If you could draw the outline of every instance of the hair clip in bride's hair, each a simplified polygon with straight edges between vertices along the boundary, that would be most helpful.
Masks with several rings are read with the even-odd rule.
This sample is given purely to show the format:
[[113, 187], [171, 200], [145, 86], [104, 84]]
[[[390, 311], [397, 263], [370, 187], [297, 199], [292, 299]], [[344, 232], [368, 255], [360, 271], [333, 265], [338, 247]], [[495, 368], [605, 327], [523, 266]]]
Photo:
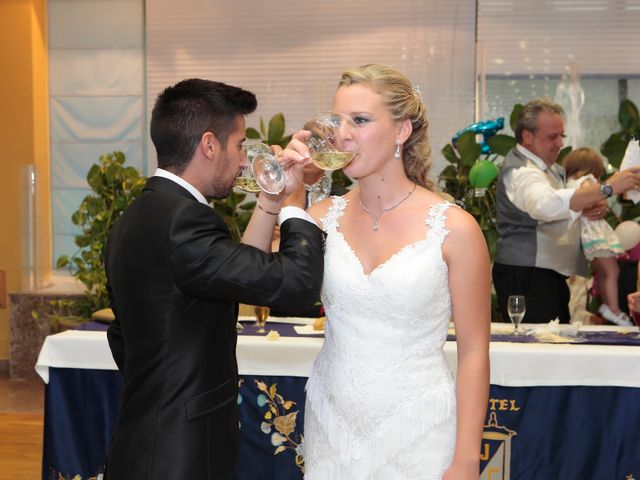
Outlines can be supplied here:
[[412, 88], [414, 93], [419, 100], [423, 100], [423, 99], [420, 88], [418, 85], [413, 85], [413, 87]]

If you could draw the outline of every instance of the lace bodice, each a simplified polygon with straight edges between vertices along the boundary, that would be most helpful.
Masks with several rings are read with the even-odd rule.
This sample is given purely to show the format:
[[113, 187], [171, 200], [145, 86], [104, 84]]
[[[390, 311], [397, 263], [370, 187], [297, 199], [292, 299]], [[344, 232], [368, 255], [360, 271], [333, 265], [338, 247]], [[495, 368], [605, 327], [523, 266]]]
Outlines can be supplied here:
[[[437, 473], [426, 475], [422, 463], [425, 457], [444, 448], [447, 465], [452, 443], [449, 427], [446, 442], [440, 438], [419, 458], [397, 465], [392, 477], [384, 473], [396, 459], [412, 454], [405, 449], [443, 419], [452, 417], [455, 401], [452, 376], [442, 351], [451, 314], [447, 266], [442, 256], [441, 246], [448, 232], [445, 227], [447, 203], [434, 204], [426, 215], [427, 233], [425, 238], [404, 247], [368, 274], [364, 273], [362, 264], [339, 230], [339, 221], [348, 203], [343, 197], [333, 197], [331, 206], [322, 222], [327, 233], [322, 301], [327, 315], [324, 345], [316, 360], [307, 386], [309, 419], [305, 419], [307, 479], [439, 478], [442, 461], [435, 462]], [[411, 463], [416, 464], [416, 477], [411, 472]], [[327, 465], [325, 456], [334, 457]]]

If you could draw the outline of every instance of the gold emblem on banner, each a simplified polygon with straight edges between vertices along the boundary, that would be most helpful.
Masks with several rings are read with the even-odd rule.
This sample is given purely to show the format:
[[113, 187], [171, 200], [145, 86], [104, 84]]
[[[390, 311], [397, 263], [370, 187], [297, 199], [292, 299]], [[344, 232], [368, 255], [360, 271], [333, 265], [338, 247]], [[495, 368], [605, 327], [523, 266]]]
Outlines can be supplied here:
[[491, 411], [488, 422], [484, 427], [481, 450], [481, 461], [484, 466], [481, 472], [480, 480], [510, 480], [511, 440], [518, 433], [498, 424], [496, 411]]

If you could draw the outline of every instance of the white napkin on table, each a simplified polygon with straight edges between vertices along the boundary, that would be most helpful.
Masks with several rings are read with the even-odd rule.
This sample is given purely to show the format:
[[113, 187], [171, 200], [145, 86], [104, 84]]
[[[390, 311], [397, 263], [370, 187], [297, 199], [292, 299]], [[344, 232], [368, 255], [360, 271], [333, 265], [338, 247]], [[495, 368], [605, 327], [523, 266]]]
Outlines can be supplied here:
[[296, 325], [295, 324], [294, 329], [298, 334], [302, 335], [323, 334], [324, 334], [324, 330], [318, 330], [314, 329], [313, 324], [309, 324], [311, 325]]
[[575, 339], [579, 333], [582, 323], [578, 321], [570, 324], [560, 324], [559, 319], [556, 318], [555, 320], [551, 320], [548, 324], [540, 324], [532, 325], [530, 329], [526, 331], [526, 335], [533, 335], [541, 341], [550, 342], [557, 342], [566, 341], [569, 339]]

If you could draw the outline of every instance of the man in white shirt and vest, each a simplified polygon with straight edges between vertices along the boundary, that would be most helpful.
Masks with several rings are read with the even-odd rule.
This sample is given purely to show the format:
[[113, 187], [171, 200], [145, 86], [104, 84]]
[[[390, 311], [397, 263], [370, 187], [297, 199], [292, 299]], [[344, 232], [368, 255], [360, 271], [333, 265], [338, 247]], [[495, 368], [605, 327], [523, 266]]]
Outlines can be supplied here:
[[555, 162], [563, 145], [564, 123], [562, 107], [548, 99], [536, 98], [526, 104], [519, 115], [515, 131], [517, 145], [505, 158], [497, 185], [496, 218], [498, 237], [492, 275], [502, 317], [507, 319], [507, 300], [509, 295], [526, 295], [526, 314], [523, 321], [527, 323], [545, 323], [558, 317], [562, 323], [568, 323], [570, 318], [568, 306], [570, 294], [566, 279], [569, 275], [587, 275], [587, 263], [581, 249], [579, 223], [575, 221], [581, 214], [591, 219], [602, 219], [606, 213], [606, 198], [640, 186], [640, 169], [617, 172], [605, 183], [576, 188], [566, 188], [565, 169]]

